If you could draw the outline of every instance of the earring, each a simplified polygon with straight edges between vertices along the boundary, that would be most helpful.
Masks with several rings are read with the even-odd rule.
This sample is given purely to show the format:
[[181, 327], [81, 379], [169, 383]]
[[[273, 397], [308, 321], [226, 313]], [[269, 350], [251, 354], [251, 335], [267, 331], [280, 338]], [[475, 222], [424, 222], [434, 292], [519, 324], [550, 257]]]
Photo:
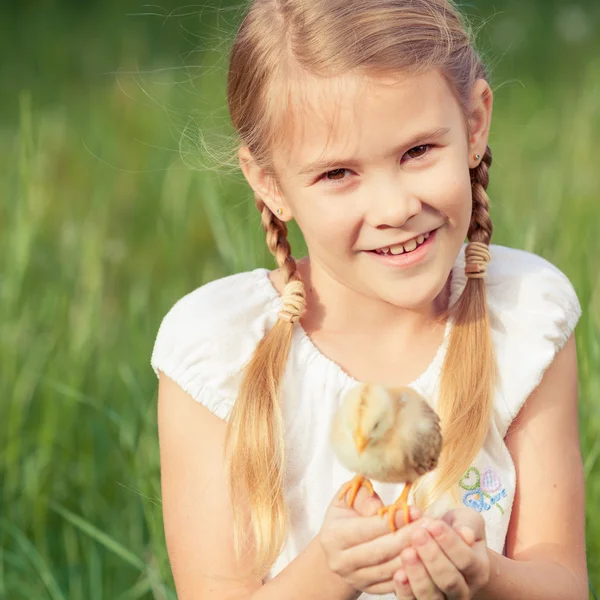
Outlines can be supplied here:
[[276, 211], [277, 215], [281, 216], [283, 214], [283, 210], [281, 208], [277, 208]]
[[480, 159], [480, 155], [479, 154], [475, 154], [474, 156], [475, 160], [479, 160]]

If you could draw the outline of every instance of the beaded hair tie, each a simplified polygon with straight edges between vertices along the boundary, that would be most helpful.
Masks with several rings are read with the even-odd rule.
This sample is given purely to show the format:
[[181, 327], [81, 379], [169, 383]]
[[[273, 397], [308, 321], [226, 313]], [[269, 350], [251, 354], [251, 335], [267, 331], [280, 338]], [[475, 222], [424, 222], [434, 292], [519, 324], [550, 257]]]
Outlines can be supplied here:
[[465, 273], [467, 278], [480, 279], [485, 277], [487, 270], [487, 264], [491, 258], [491, 253], [487, 244], [480, 242], [471, 242], [467, 244], [465, 251]]
[[305, 307], [305, 302], [304, 287], [302, 282], [298, 280], [294, 280], [287, 283], [283, 291], [282, 298], [282, 308], [278, 314], [279, 318], [294, 323], [298, 321]]

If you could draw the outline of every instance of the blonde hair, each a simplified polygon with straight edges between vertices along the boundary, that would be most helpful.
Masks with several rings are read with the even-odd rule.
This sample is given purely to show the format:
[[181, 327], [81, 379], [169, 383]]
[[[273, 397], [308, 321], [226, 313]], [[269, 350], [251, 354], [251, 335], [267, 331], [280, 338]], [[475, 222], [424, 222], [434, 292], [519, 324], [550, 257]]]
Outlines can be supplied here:
[[[239, 29], [232, 48], [228, 82], [228, 102], [232, 121], [243, 145], [249, 147], [254, 159], [265, 168], [272, 169], [272, 151], [284, 134], [282, 125], [293, 100], [293, 84], [302, 75], [326, 77], [352, 72], [364, 75], [405, 72], [416, 73], [439, 68], [463, 111], [466, 123], [471, 89], [478, 78], [488, 79], [485, 67], [473, 48], [471, 32], [450, 0], [255, 0]], [[286, 311], [265, 335], [245, 369], [239, 395], [229, 419], [226, 437], [226, 460], [231, 498], [234, 509], [234, 543], [239, 556], [242, 535], [251, 536], [255, 571], [266, 575], [282, 549], [287, 526], [284, 487], [285, 464], [282, 414], [280, 408], [280, 386], [289, 352], [295, 320]], [[458, 480], [482, 446], [489, 427], [494, 376], [494, 360], [483, 278], [469, 278], [462, 295], [452, 310], [453, 323], [441, 378], [440, 397], [437, 407], [443, 426], [444, 446], [438, 467], [436, 485], [427, 498], [416, 499], [425, 508]], [[488, 146], [479, 165], [471, 171], [473, 210], [467, 239], [489, 245], [492, 232], [486, 191], [492, 156]], [[287, 239], [287, 226], [273, 214], [259, 197], [255, 197], [269, 246], [288, 283], [301, 281]], [[302, 288], [296, 287], [296, 312], [302, 311], [304, 298]], [[246, 520], [241, 508], [247, 509], [252, 527], [245, 529]]]

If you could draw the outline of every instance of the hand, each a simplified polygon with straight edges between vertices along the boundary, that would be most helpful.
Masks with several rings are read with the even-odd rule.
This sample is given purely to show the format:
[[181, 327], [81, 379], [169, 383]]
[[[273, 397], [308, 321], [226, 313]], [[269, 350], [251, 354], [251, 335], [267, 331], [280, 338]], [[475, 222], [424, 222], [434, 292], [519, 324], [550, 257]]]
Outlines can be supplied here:
[[488, 583], [490, 567], [485, 535], [484, 517], [472, 509], [465, 507], [449, 511], [440, 519], [432, 520], [426, 529], [422, 528], [412, 533], [410, 548], [406, 548], [401, 554], [403, 568], [394, 575], [394, 592], [399, 600], [440, 600], [446, 598], [450, 600], [469, 600]]
[[376, 514], [378, 509], [384, 505], [376, 494], [372, 497], [363, 486], [357, 496], [352, 509], [348, 507], [345, 500], [338, 500], [339, 492], [335, 496], [327, 511], [318, 537], [327, 559], [329, 568], [354, 589], [363, 592], [375, 594], [394, 593], [393, 574], [402, 567], [400, 552], [411, 544], [411, 536], [417, 529], [422, 528], [421, 513], [417, 508], [411, 506], [410, 515], [412, 522], [405, 526], [401, 510], [396, 515], [397, 532], [390, 532], [388, 520]]

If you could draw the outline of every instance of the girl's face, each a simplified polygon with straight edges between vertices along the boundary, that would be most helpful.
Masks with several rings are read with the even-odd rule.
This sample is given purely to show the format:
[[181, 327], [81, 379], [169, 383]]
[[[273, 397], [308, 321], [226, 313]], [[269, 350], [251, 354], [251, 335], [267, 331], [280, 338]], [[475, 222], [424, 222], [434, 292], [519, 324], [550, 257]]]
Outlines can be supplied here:
[[381, 77], [362, 81], [349, 75], [332, 80], [314, 80], [309, 88], [307, 107], [294, 114], [289, 146], [274, 153], [274, 166], [278, 181], [277, 191], [262, 191], [263, 197], [272, 210], [283, 207], [283, 218], [295, 218], [307, 244], [312, 272], [319, 275], [319, 282], [331, 280], [360, 294], [406, 308], [415, 308], [431, 303], [442, 290], [466, 235], [470, 221], [472, 204], [469, 168], [477, 165], [474, 153], [485, 154], [491, 111], [491, 94], [485, 81], [478, 81], [473, 91], [473, 115], [468, 134], [463, 113], [443, 77], [435, 70], [423, 74], [397, 78]]

